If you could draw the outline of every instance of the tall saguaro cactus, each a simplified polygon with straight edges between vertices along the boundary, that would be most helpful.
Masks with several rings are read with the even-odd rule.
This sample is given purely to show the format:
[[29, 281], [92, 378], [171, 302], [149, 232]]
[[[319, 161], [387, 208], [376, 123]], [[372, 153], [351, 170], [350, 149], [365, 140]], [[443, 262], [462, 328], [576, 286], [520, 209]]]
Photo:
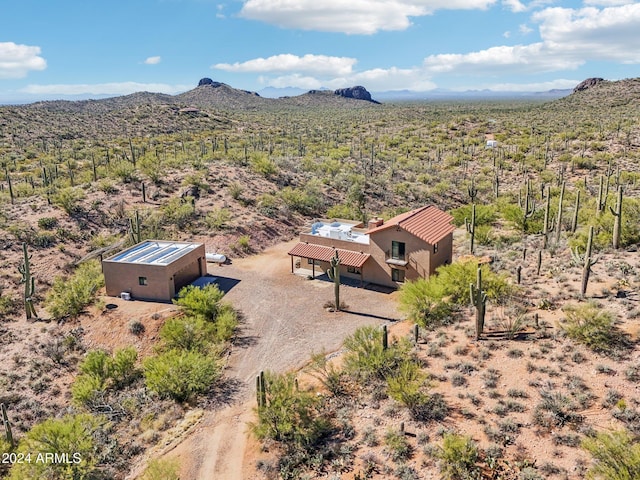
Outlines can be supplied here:
[[486, 306], [487, 296], [486, 292], [482, 290], [482, 272], [481, 267], [478, 267], [477, 272], [477, 280], [476, 285], [470, 284], [470, 297], [472, 305], [476, 308], [476, 340], [479, 340], [483, 332], [484, 326]]
[[474, 252], [474, 244], [476, 225], [476, 207], [475, 202], [472, 206], [472, 214], [470, 223], [466, 217], [465, 220], [466, 231], [470, 234], [470, 253], [473, 254]]
[[573, 234], [576, 230], [578, 225], [578, 218], [580, 206], [580, 190], [577, 190], [576, 193], [575, 203], [571, 227], [571, 231]]
[[555, 240], [556, 246], [560, 240], [560, 236], [562, 228], [563, 199], [564, 197], [565, 186], [566, 182], [563, 181], [561, 186], [559, 198], [558, 203], [558, 209], [556, 219], [555, 236]]
[[140, 243], [142, 241], [141, 228], [141, 224], [138, 210], [136, 210], [133, 218], [129, 218], [129, 223], [130, 237], [133, 243], [136, 244]]
[[524, 199], [523, 199], [520, 191], [518, 194], [518, 203], [522, 210], [522, 219], [523, 233], [526, 233], [527, 229], [527, 220], [533, 216], [535, 212], [536, 208], [535, 200], [532, 195], [530, 191], [531, 189], [530, 180], [527, 180], [525, 187], [525, 192]]
[[2, 423], [4, 427], [5, 433], [5, 437], [11, 448], [15, 446], [12, 434], [11, 426], [8, 417], [4, 402], [2, 403], [0, 405], [0, 411]]
[[33, 317], [38, 318], [38, 316], [33, 305], [33, 296], [35, 292], [35, 278], [31, 275], [30, 264], [30, 257], [27, 250], [27, 245], [23, 242], [22, 246], [23, 252], [23, 263], [17, 267], [22, 276], [21, 283], [25, 283], [24, 302], [26, 318], [28, 320]]
[[613, 208], [609, 207], [610, 211], [614, 217], [614, 222], [612, 238], [612, 245], [614, 249], [618, 249], [620, 245], [620, 240], [622, 224], [622, 209], [623, 195], [622, 186], [618, 184], [617, 195], [617, 199], [615, 211]]
[[265, 380], [264, 371], [260, 371], [259, 375], [257, 375], [256, 380], [256, 396], [258, 407], [262, 407], [266, 406], [266, 384]]
[[334, 285], [335, 307], [335, 311], [340, 311], [340, 264], [341, 262], [338, 255], [338, 251], [336, 249], [334, 256], [330, 261], [330, 267], [327, 271], [327, 274], [332, 281], [333, 279]]
[[547, 186], [546, 191], [546, 198], [544, 215], [543, 228], [543, 248], [547, 248], [549, 235], [554, 229], [554, 221], [550, 217], [550, 201], [551, 199], [550, 188], [551, 187]]
[[585, 296], [591, 271], [591, 267], [597, 263], [599, 259], [599, 255], [595, 258], [592, 257], [592, 246], [594, 231], [594, 227], [590, 225], [588, 239], [585, 252], [583, 255], [579, 254], [577, 247], [572, 253], [574, 260], [578, 264], [582, 263], [583, 265], [581, 288], [581, 296]]

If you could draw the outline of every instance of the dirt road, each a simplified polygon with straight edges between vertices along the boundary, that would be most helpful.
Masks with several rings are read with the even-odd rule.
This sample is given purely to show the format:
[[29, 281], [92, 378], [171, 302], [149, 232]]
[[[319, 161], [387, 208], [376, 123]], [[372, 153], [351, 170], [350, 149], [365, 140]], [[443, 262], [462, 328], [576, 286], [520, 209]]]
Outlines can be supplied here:
[[322, 308], [325, 301], [332, 299], [333, 287], [331, 283], [318, 280], [310, 280], [291, 274], [288, 252], [296, 242], [288, 242], [271, 248], [259, 255], [233, 261], [232, 265], [218, 266], [209, 264], [209, 273], [220, 278], [221, 286], [229, 288], [226, 299], [242, 312], [244, 319], [236, 343], [229, 357], [226, 375], [229, 393], [224, 395], [225, 406], [207, 412], [200, 423], [169, 455], [180, 459], [183, 478], [206, 480], [244, 480], [253, 466], [243, 463], [247, 441], [247, 423], [253, 419], [254, 395], [254, 379], [260, 370], [285, 371], [301, 367], [313, 353], [325, 349], [330, 352], [339, 349], [343, 339], [360, 325], [381, 324], [385, 319], [394, 320], [401, 318], [396, 308], [395, 293], [386, 294], [364, 289], [343, 286], [341, 293], [351, 312], [331, 313]]

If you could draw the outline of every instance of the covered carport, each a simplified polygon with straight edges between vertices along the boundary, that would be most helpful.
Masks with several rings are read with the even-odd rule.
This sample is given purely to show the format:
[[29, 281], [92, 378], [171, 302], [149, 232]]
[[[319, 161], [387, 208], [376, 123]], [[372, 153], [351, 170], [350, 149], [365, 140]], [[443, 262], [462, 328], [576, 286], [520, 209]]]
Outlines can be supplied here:
[[291, 273], [294, 273], [294, 257], [297, 257], [312, 260], [312, 277], [315, 278], [315, 273], [316, 261], [329, 263], [337, 251], [340, 260], [340, 264], [348, 268], [351, 267], [359, 270], [360, 282], [360, 286], [363, 287], [363, 268], [370, 255], [364, 253], [318, 245], [310, 244], [301, 242], [288, 252], [291, 258]]

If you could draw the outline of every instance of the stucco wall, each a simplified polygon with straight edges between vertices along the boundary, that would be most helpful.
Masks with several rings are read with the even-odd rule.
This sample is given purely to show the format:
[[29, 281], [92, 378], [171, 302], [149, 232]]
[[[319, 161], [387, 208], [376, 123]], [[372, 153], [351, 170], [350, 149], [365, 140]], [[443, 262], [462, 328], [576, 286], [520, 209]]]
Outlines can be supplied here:
[[[106, 294], [110, 296], [118, 296], [123, 292], [129, 292], [134, 299], [163, 301], [170, 302], [177, 292], [175, 286], [181, 287], [206, 274], [205, 245], [200, 245], [167, 266], [160, 265], [118, 262], [107, 259], [103, 261], [102, 265], [105, 278]], [[139, 285], [139, 277], [146, 277], [147, 285]]]

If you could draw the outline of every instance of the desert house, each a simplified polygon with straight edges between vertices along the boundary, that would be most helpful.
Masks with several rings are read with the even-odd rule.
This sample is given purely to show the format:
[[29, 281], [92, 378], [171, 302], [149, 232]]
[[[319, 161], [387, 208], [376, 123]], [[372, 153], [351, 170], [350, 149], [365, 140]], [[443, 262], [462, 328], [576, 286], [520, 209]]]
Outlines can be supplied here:
[[336, 250], [341, 261], [341, 275], [359, 280], [361, 285], [367, 283], [395, 287], [407, 280], [425, 278], [434, 273], [438, 266], [452, 262], [452, 234], [455, 228], [452, 224], [453, 217], [432, 205], [428, 205], [396, 216], [386, 221], [375, 219], [369, 221], [367, 228], [360, 222], [347, 220], [317, 221], [311, 227], [311, 231], [300, 233], [300, 243], [287, 253], [291, 256], [292, 272], [294, 271], [294, 257], [300, 258], [300, 267], [310, 269], [314, 277], [317, 272], [324, 274]]
[[205, 248], [203, 244], [196, 243], [152, 240], [148, 240], [137, 244], [103, 261], [102, 266], [105, 279], [106, 294], [110, 296], [123, 296], [135, 299], [170, 302], [182, 287], [207, 274]]

